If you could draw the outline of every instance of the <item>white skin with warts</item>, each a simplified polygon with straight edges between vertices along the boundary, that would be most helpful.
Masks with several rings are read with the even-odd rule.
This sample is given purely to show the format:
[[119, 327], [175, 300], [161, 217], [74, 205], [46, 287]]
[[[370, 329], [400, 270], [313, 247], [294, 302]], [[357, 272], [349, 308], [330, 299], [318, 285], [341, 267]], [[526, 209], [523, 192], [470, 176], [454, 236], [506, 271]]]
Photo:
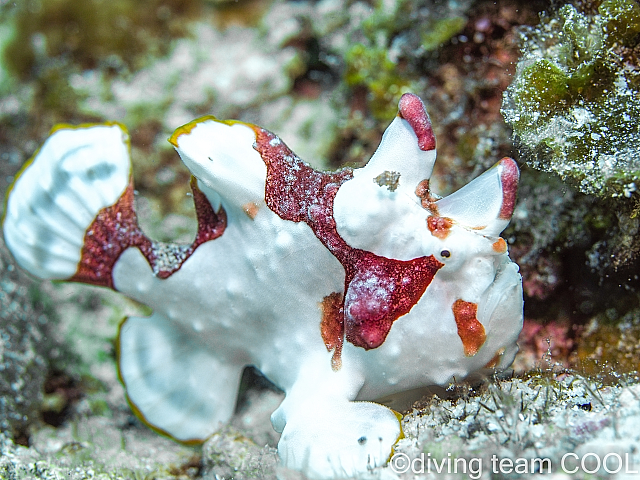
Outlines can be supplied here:
[[[155, 277], [145, 258], [135, 247], [125, 251], [114, 265], [113, 278], [116, 290], [153, 308], [152, 317], [127, 319], [120, 332], [120, 367], [129, 397], [149, 423], [180, 440], [205, 439], [233, 414], [240, 376], [246, 365], [254, 365], [287, 394], [284, 402], [272, 415], [273, 426], [283, 434], [277, 449], [283, 464], [314, 478], [346, 477], [385, 463], [401, 431], [394, 412], [370, 401], [396, 393], [461, 378], [484, 367], [500, 352], [499, 367], [509, 366], [517, 349], [515, 342], [522, 323], [522, 288], [517, 266], [492, 246], [507, 222], [497, 218], [502, 199], [501, 166], [495, 167], [460, 191], [438, 202], [454, 223], [445, 239], [433, 237], [426, 224], [427, 212], [414, 194], [418, 183], [431, 175], [436, 152], [420, 152], [415, 135], [406, 121], [397, 117], [388, 129], [379, 150], [368, 165], [354, 172], [354, 178], [341, 185], [333, 207], [339, 234], [352, 246], [403, 260], [431, 254], [444, 264], [415, 307], [395, 322], [381, 347], [367, 351], [345, 342], [341, 370], [333, 371], [330, 356], [319, 333], [323, 298], [344, 288], [344, 269], [305, 224], [282, 220], [264, 204], [266, 166], [254, 148], [255, 134], [249, 126], [206, 120], [177, 138], [179, 154], [216, 210], [222, 204], [229, 220], [223, 236], [199, 246], [181, 268], [165, 280]], [[486, 330], [486, 341], [474, 356], [465, 356], [451, 307], [457, 299], [478, 304], [477, 317]], [[399, 187], [393, 192], [372, 180], [385, 170], [400, 172]], [[259, 207], [253, 219], [243, 209], [249, 202]], [[469, 210], [474, 198], [482, 198], [475, 213]]]
[[[395, 323], [382, 347], [367, 351], [345, 342], [340, 371], [332, 371], [330, 357], [320, 335], [320, 303], [326, 295], [343, 290], [344, 272], [338, 261], [318, 242], [308, 225], [282, 220], [263, 204], [265, 164], [253, 147], [254, 131], [241, 124], [230, 126], [211, 121], [197, 126], [190, 134], [178, 137], [178, 150], [184, 162], [198, 178], [205, 193], [217, 192], [230, 220], [223, 236], [202, 246], [170, 279], [156, 280], [139, 251], [126, 251], [113, 273], [118, 289], [142, 302], [156, 306], [155, 311], [170, 319], [171, 327], [193, 332], [193, 322], [204, 326], [192, 335], [236, 382], [244, 366], [251, 363], [288, 394], [271, 419], [275, 428], [283, 433], [278, 450], [284, 464], [317, 478], [351, 474], [385, 462], [400, 431], [395, 415], [383, 406], [353, 400], [371, 400], [425, 385], [442, 384], [482, 368], [502, 350], [501, 365], [509, 365], [516, 351], [515, 340], [520, 330], [522, 299], [517, 268], [504, 253], [496, 252], [492, 246], [498, 235], [488, 236], [456, 223], [445, 240], [434, 237], [426, 226], [427, 213], [414, 193], [418, 183], [431, 173], [435, 152], [412, 151], [412, 156], [423, 163], [421, 168], [403, 167], [402, 162], [385, 163], [385, 158], [399, 159], [397, 152], [413, 134], [406, 121], [397, 118], [389, 129], [381, 149], [367, 166], [354, 172], [354, 178], [342, 185], [335, 198], [334, 211], [339, 233], [352, 246], [390, 257], [404, 260], [432, 254], [445, 264], [414, 308]], [[459, 299], [478, 304], [478, 317], [487, 332], [487, 341], [474, 357], [466, 357], [457, 330], [451, 306]], [[399, 189], [392, 192], [372, 181], [384, 169], [401, 173]], [[252, 220], [238, 207], [251, 201], [262, 206]], [[488, 193], [502, 196], [498, 170], [491, 174], [495, 188]], [[240, 174], [218, 164], [228, 164], [231, 155]], [[224, 145], [233, 145], [233, 152], [215, 156]], [[235, 382], [230, 382], [227, 396], [235, 398]], [[238, 189], [239, 178], [254, 189]], [[140, 295], [140, 277], [149, 282]], [[126, 382], [128, 363], [123, 357], [122, 367]], [[210, 382], [220, 373], [212, 369]], [[165, 306], [175, 303], [172, 315]], [[228, 292], [230, 283], [236, 286], [233, 294]], [[487, 213], [497, 222], [495, 210]], [[216, 384], [216, 395], [223, 395]], [[176, 424], [185, 425], [183, 417]]]

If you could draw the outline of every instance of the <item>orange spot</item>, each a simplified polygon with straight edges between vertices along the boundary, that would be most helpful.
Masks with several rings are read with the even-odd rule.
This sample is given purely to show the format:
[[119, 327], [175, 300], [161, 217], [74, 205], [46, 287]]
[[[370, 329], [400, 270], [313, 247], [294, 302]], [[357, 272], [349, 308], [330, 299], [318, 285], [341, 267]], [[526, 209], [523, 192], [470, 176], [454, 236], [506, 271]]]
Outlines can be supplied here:
[[416, 188], [416, 189], [415, 193], [418, 197], [423, 198], [429, 195], [430, 190], [429, 189], [429, 179], [425, 179], [420, 182]]
[[415, 194], [421, 199], [421, 206], [435, 215], [438, 215], [438, 210], [436, 202], [438, 200], [433, 196], [431, 195], [429, 185], [429, 179], [425, 179], [420, 182], [416, 188]]
[[427, 219], [427, 225], [432, 235], [442, 240], [443, 240], [448, 236], [450, 229], [453, 225], [453, 221], [449, 218], [445, 217], [429, 216]]
[[477, 319], [477, 304], [459, 299], [453, 303], [452, 308], [457, 327], [459, 337], [462, 340], [465, 356], [474, 356], [484, 343], [486, 339], [486, 335], [484, 327]]
[[343, 298], [341, 293], [336, 292], [324, 297], [320, 305], [322, 313], [320, 327], [322, 338], [328, 351], [334, 351], [331, 361], [332, 368], [335, 372], [340, 369], [342, 364], [341, 360], [341, 356], [344, 334]]
[[495, 252], [500, 253], [506, 253], [507, 251], [507, 245], [504, 239], [500, 237], [497, 241], [492, 244], [492, 247]]
[[497, 351], [490, 361], [486, 364], [484, 368], [494, 368], [498, 365], [499, 365], [501, 358], [505, 351], [505, 350], [506, 349], [502, 348]]
[[242, 208], [249, 218], [253, 220], [256, 216], [259, 210], [259, 206], [255, 203], [254, 202], [250, 202], [243, 205]]

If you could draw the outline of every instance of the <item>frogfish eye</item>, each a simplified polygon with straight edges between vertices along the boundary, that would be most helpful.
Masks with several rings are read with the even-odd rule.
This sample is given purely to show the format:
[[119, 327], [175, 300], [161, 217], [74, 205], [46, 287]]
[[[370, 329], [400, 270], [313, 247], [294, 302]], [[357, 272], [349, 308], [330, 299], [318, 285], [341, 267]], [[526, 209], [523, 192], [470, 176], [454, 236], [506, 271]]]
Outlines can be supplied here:
[[445, 249], [440, 252], [440, 256], [444, 258], [449, 258], [451, 256], [451, 252], [450, 251]]

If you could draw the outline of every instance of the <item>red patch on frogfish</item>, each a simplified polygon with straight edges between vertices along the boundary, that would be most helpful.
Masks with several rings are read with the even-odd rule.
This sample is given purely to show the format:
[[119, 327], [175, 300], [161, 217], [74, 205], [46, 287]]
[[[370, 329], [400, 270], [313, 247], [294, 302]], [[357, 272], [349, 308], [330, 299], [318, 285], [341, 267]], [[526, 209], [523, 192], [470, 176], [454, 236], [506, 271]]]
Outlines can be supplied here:
[[429, 179], [425, 179], [420, 182], [416, 188], [415, 193], [420, 199], [422, 207], [437, 216], [438, 215], [437, 198], [432, 195], [430, 191], [429, 183]]
[[257, 215], [259, 210], [259, 206], [255, 203], [254, 202], [250, 202], [243, 205], [242, 204], [242, 208], [245, 213], [250, 219], [254, 220]]
[[484, 343], [486, 339], [486, 335], [484, 327], [477, 319], [477, 304], [459, 299], [452, 304], [452, 309], [457, 327], [458, 334], [463, 344], [464, 352], [466, 356], [471, 356], [475, 355]]
[[206, 197], [198, 188], [195, 178], [192, 178], [191, 183], [198, 225], [198, 230], [194, 242], [190, 245], [177, 245], [151, 241], [141, 230], [138, 224], [134, 203], [134, 190], [132, 182], [128, 185], [123, 194], [115, 204], [99, 211], [96, 217], [85, 233], [80, 262], [77, 271], [69, 280], [107, 287], [115, 289], [112, 276], [113, 267], [122, 253], [130, 247], [138, 247], [158, 278], [167, 278], [180, 268], [185, 261], [190, 257], [199, 245], [222, 235], [226, 226], [226, 214], [222, 208], [216, 213]]
[[504, 355], [505, 350], [504, 346], [497, 351], [490, 361], [485, 364], [484, 368], [494, 368], [498, 366], [499, 365], [503, 355]]
[[431, 256], [402, 261], [379, 256], [367, 251], [351, 247], [338, 234], [333, 213], [334, 198], [341, 185], [353, 177], [353, 170], [346, 168], [334, 173], [324, 173], [315, 170], [300, 160], [278, 137], [264, 129], [254, 126], [256, 141], [254, 147], [260, 154], [267, 167], [265, 198], [268, 207], [284, 220], [307, 223], [321, 242], [342, 265], [345, 271], [345, 288], [341, 306], [343, 327], [347, 340], [357, 346], [367, 349], [377, 348], [383, 343], [394, 321], [411, 310], [423, 294], [437, 271], [443, 264]]
[[519, 169], [515, 161], [510, 158], [506, 157], [500, 160], [499, 164], [503, 169], [500, 176], [502, 188], [503, 198], [499, 218], [505, 220], [510, 220], [514, 210], [519, 177]]
[[500, 253], [506, 253], [507, 251], [507, 245], [505, 240], [501, 237], [499, 237], [497, 241], [493, 243], [492, 244], [492, 248], [495, 252]]
[[404, 93], [399, 102], [399, 110], [398, 115], [409, 123], [418, 138], [418, 144], [420, 149], [424, 151], [434, 150], [436, 147], [435, 135], [424, 104], [421, 99], [417, 95], [409, 93]]
[[344, 336], [343, 307], [343, 295], [337, 291], [323, 298], [321, 305], [322, 314], [320, 327], [322, 338], [328, 351], [333, 351], [332, 362], [332, 367], [335, 372], [341, 368], [341, 354]]

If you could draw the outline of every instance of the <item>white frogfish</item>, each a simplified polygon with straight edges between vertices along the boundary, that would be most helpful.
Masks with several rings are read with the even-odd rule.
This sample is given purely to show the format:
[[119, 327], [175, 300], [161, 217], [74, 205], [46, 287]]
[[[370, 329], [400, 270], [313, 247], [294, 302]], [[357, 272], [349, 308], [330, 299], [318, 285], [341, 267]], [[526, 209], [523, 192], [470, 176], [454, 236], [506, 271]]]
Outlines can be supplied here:
[[523, 294], [518, 266], [509, 259], [506, 241], [500, 237], [514, 210], [519, 173], [515, 160], [506, 158], [456, 192], [441, 199], [428, 186], [436, 156], [435, 136], [423, 102], [414, 94], [405, 94], [373, 157], [364, 167], [327, 173], [315, 170], [301, 160], [274, 134], [253, 124], [203, 117], [177, 129], [170, 140], [193, 176], [191, 184], [199, 228], [191, 246], [154, 242], [137, 225], [127, 131], [117, 123], [57, 127], [15, 181], [8, 196], [3, 226], [5, 242], [20, 266], [38, 277], [87, 283], [111, 288], [152, 308], [151, 316], [126, 318], [119, 331], [118, 368], [130, 403], [147, 424], [179, 441], [204, 441], [232, 417], [243, 368], [252, 364], [287, 394], [271, 418], [272, 425], [281, 435], [277, 450], [282, 464], [314, 478], [348, 477], [385, 464], [402, 431], [398, 414], [373, 400], [430, 385], [442, 385], [486, 368], [503, 369], [512, 363], [523, 318]]

